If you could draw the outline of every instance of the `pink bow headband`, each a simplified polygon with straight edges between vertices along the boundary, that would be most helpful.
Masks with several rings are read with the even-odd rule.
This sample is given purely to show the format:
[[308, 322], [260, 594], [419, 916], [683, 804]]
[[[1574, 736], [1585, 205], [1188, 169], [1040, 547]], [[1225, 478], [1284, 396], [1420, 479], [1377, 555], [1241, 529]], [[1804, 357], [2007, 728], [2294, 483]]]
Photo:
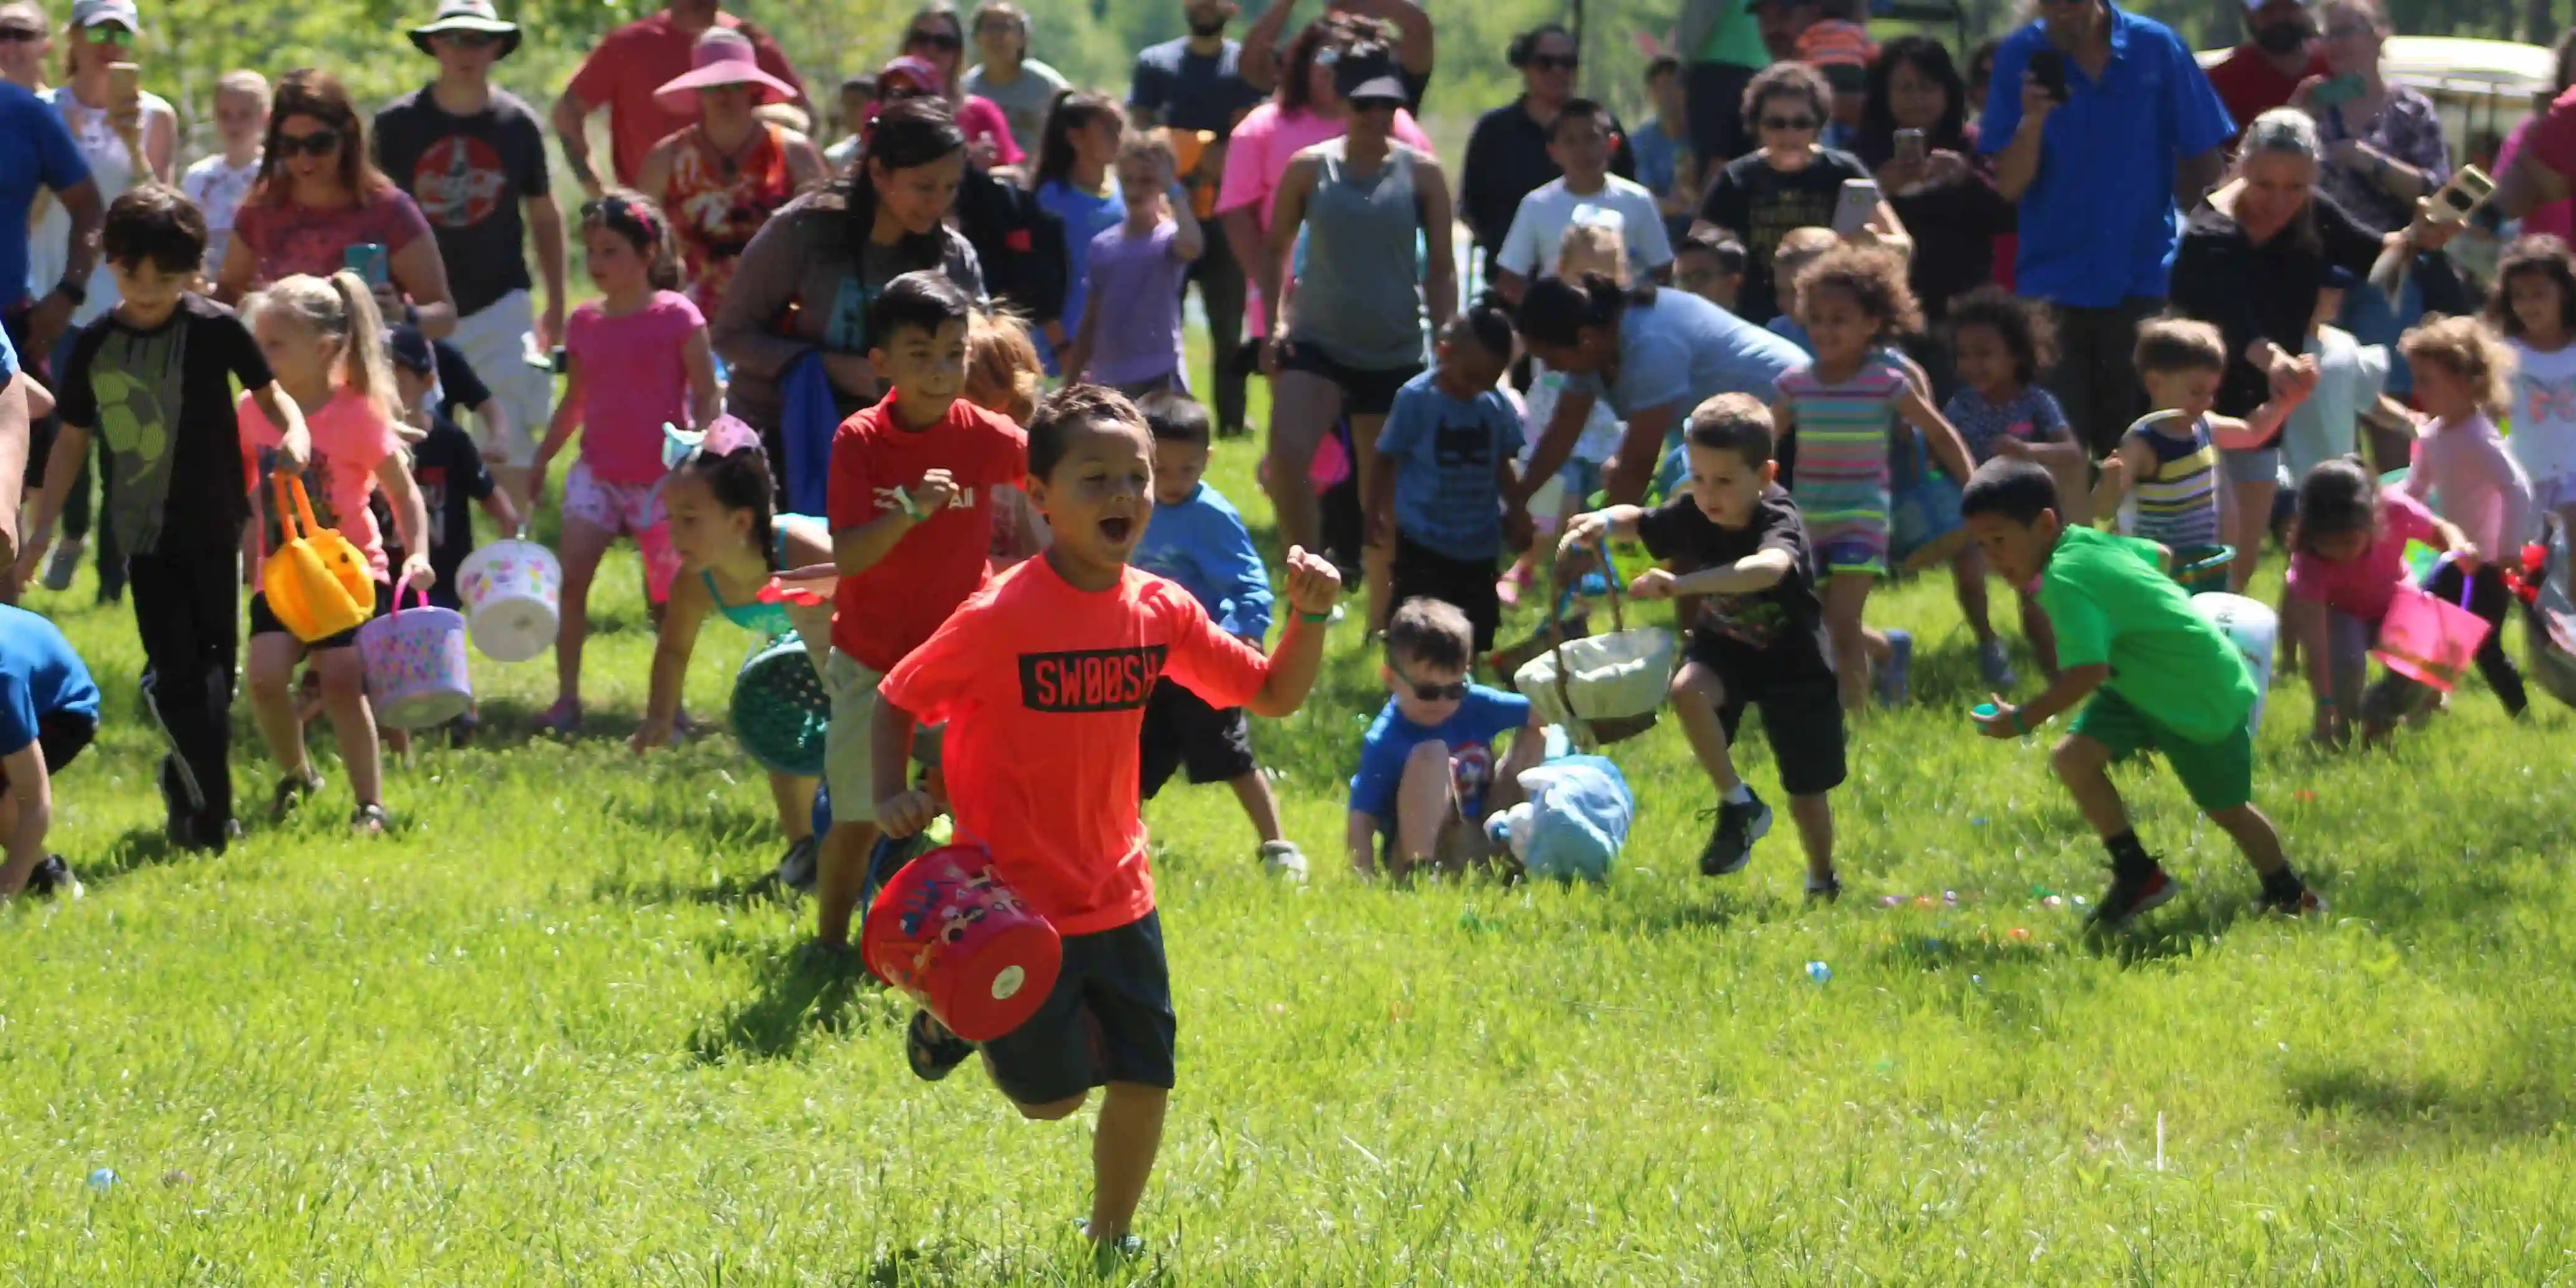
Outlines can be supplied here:
[[667, 422], [663, 426], [665, 438], [663, 457], [666, 468], [675, 469], [702, 453], [720, 458], [745, 450], [762, 451], [763, 447], [757, 432], [733, 415], [718, 416], [704, 431], [683, 430]]

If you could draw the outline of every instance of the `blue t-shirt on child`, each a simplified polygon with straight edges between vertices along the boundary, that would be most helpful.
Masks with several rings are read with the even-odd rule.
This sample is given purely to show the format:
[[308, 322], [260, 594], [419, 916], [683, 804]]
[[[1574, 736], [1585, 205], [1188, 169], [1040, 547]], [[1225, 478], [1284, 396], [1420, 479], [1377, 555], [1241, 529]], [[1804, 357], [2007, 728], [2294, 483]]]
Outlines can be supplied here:
[[1518, 414], [1497, 389], [1482, 390], [1471, 400], [1456, 399], [1438, 388], [1436, 370], [1419, 374], [1401, 388], [1381, 431], [1376, 450], [1397, 460], [1394, 500], [1395, 523], [1402, 535], [1444, 556], [1461, 561], [1491, 560], [1502, 547], [1498, 463], [1517, 457], [1524, 434]]
[[1188, 500], [1176, 505], [1156, 505], [1147, 529], [1130, 561], [1134, 566], [1177, 583], [1194, 597], [1225, 633], [1256, 642], [1266, 637], [1270, 625], [1273, 597], [1265, 565], [1238, 511], [1217, 491], [1202, 482]]
[[2058, 442], [2068, 438], [2067, 421], [2058, 401], [2045, 389], [2033, 384], [2001, 404], [1992, 402], [1972, 388], [1961, 388], [1944, 408], [1944, 417], [1952, 422], [1975, 462], [1981, 464], [1994, 458], [1998, 444], [2007, 437], [2030, 443]]
[[57, 627], [44, 617], [14, 606], [0, 605], [0, 755], [14, 754], [38, 742], [43, 717], [70, 713], [96, 723], [100, 695], [87, 667]]
[[1463, 810], [1471, 819], [1480, 813], [1498, 761], [1492, 745], [1501, 734], [1526, 726], [1532, 706], [1527, 698], [1481, 685], [1472, 685], [1456, 711], [1436, 727], [1425, 728], [1403, 717], [1397, 700], [1390, 698], [1364, 736], [1359, 767], [1351, 782], [1350, 811], [1369, 815], [1390, 828], [1395, 824], [1397, 796], [1406, 763], [1415, 746], [1438, 739], [1449, 746], [1455, 786]]

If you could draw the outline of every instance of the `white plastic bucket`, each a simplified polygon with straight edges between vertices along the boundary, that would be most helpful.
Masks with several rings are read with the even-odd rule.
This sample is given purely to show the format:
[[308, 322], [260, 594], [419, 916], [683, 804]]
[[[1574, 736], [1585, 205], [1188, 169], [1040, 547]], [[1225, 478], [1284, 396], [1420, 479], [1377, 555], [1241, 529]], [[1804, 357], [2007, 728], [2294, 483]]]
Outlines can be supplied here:
[[524, 540], [500, 540], [486, 545], [469, 555], [458, 571], [458, 589], [473, 646], [497, 662], [514, 663], [534, 659], [552, 645], [557, 634], [562, 576], [555, 554], [541, 546]]
[[2252, 599], [2225, 592], [2207, 592], [2192, 596], [2192, 605], [2202, 616], [2226, 635], [2243, 657], [2254, 680], [2256, 696], [2248, 721], [2249, 732], [2258, 733], [2272, 676], [2279, 624], [2274, 610]]
[[360, 626], [356, 641], [364, 668], [366, 688], [378, 724], [393, 729], [419, 729], [439, 726], [471, 709], [473, 700], [468, 668], [465, 619], [452, 610], [428, 606], [418, 590], [413, 608], [401, 608], [399, 593], [392, 613]]

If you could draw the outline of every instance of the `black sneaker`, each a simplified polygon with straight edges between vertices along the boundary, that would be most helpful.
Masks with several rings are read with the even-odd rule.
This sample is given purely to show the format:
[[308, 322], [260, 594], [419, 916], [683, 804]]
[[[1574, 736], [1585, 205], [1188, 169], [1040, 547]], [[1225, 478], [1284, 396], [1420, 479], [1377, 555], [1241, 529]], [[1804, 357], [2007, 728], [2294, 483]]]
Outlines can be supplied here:
[[308, 777], [289, 776], [281, 780], [273, 791], [270, 815], [272, 822], [283, 822], [308, 797], [322, 789], [325, 784], [319, 773]]
[[774, 877], [782, 886], [800, 893], [811, 893], [817, 880], [817, 856], [819, 837], [809, 836], [792, 844], [786, 851], [775, 868]]
[[942, 1080], [974, 1053], [973, 1045], [956, 1035], [924, 1010], [917, 1010], [907, 1028], [905, 1043], [907, 1064], [918, 1079], [933, 1082]]
[[181, 767], [176, 757], [165, 755], [160, 761], [157, 777], [161, 798], [165, 807], [165, 835], [173, 845], [183, 849], [196, 849], [195, 819], [197, 806], [188, 790]]
[[1749, 799], [1742, 803], [1722, 803], [1715, 808], [1701, 811], [1701, 817], [1715, 819], [1709, 841], [1699, 856], [1699, 868], [1706, 877], [1729, 875], [1742, 870], [1750, 860], [1753, 844], [1766, 835], [1773, 818], [1771, 809], [1748, 790]]
[[1808, 880], [1805, 889], [1805, 897], [1810, 904], [1832, 904], [1837, 902], [1843, 893], [1843, 885], [1837, 875], [1825, 877], [1821, 883], [1811, 876]]
[[2295, 892], [2267, 891], [2257, 901], [2257, 911], [2263, 914], [2286, 917], [2298, 917], [2324, 914], [2327, 910], [2326, 902], [2311, 889], [2303, 884]]
[[2133, 879], [2116, 876], [2094, 911], [2091, 920], [2096, 926], [2117, 927], [2168, 902], [2178, 893], [2179, 883], [2159, 866], [2151, 866], [2143, 876]]
[[48, 854], [30, 874], [24, 888], [29, 896], [57, 898], [67, 901], [78, 900], [84, 896], [84, 888], [59, 854]]

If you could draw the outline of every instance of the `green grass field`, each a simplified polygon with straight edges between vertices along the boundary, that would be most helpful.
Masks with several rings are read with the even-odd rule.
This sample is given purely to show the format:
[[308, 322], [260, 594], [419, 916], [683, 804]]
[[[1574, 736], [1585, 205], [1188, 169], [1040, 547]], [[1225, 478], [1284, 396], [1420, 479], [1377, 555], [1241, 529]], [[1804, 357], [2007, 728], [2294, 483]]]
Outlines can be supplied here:
[[[1786, 817], [1742, 877], [1705, 881], [1693, 868], [1710, 794], [1670, 724], [1619, 752], [1644, 801], [1632, 847], [1606, 888], [1360, 885], [1337, 862], [1341, 786], [1378, 695], [1375, 659], [1346, 624], [1309, 710], [1256, 733], [1318, 876], [1301, 891], [1262, 878], [1240, 813], [1223, 788], [1175, 790], [1149, 810], [1182, 1030], [1181, 1075], [1160, 1170], [1139, 1221], [1152, 1252], [1108, 1279], [1178, 1284], [2173, 1283], [2544, 1284], [2576, 1278], [2576, 1139], [2566, 1127], [2576, 1055], [2576, 898], [2563, 878], [2575, 735], [2554, 705], [2511, 727], [2481, 688], [2392, 754], [2321, 759], [2306, 749], [2304, 689], [2276, 687], [2261, 747], [2260, 794], [2335, 913], [2300, 926], [2241, 917], [2253, 878], [2161, 773], [2123, 777], [2145, 836], [2188, 884], [2138, 935], [2090, 945], [2045, 892], [2099, 893], [2099, 855], [2034, 745], [1972, 740], [1973, 662], [1943, 578], [1887, 594], [1873, 616], [1923, 637], [1916, 706], [1857, 726], [1853, 779], [1837, 796], [1848, 899], [1809, 910]], [[11, 983], [0, 996], [1, 1281], [29, 1284], [1045, 1284], [1091, 1281], [1069, 1221], [1087, 1207], [1089, 1121], [1024, 1124], [971, 1067], [938, 1086], [912, 1080], [898, 1050], [907, 1004], [869, 985], [797, 972], [808, 909], [761, 886], [778, 850], [763, 785], [722, 734], [645, 761], [626, 752], [651, 646], [628, 553], [603, 578], [588, 684], [593, 731], [569, 747], [526, 735], [552, 693], [551, 664], [477, 666], [492, 737], [472, 752], [425, 751], [388, 781], [397, 835], [349, 841], [342, 776], [305, 816], [205, 861], [163, 847], [128, 613], [46, 594], [109, 693], [101, 745], [61, 777], [58, 846], [89, 882], [85, 901], [0, 908]], [[711, 625], [690, 681], [692, 710], [718, 713], [741, 641]], [[1247, 444], [1222, 447], [1214, 479], [1269, 536]], [[235, 778], [250, 809], [274, 779], [242, 717]], [[1750, 780], [1777, 795], [1758, 737], [1745, 753]]]

